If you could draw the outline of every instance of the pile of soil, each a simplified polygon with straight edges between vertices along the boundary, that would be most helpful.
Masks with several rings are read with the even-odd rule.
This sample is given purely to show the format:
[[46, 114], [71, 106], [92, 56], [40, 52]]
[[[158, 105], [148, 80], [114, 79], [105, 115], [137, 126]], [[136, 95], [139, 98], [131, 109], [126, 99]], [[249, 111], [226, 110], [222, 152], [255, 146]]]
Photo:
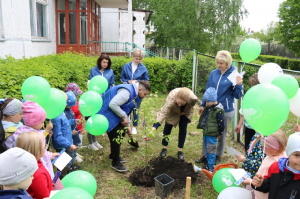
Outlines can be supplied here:
[[196, 182], [197, 176], [193, 169], [193, 165], [182, 160], [169, 156], [165, 158], [158, 157], [149, 161], [148, 165], [144, 168], [135, 170], [129, 177], [129, 181], [132, 185], [136, 186], [153, 187], [155, 186], [155, 182], [154, 178], [162, 174], [166, 174], [174, 179], [173, 189], [181, 189], [186, 187], [186, 177], [191, 177], [192, 183]]

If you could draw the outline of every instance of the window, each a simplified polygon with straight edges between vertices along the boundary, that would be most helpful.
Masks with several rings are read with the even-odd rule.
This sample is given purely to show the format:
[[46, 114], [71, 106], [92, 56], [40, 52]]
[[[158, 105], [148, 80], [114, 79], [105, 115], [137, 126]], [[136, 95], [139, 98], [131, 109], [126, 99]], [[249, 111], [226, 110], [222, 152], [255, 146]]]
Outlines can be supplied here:
[[48, 25], [47, 16], [48, 4], [47, 0], [30, 0], [30, 16], [31, 32], [31, 36], [34, 37], [48, 37]]

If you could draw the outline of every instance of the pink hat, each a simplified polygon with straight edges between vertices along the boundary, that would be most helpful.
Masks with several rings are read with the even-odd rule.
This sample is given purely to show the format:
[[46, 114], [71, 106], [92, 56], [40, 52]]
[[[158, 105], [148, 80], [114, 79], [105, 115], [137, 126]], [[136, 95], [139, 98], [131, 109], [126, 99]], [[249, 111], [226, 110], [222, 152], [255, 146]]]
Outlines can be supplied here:
[[279, 150], [280, 148], [280, 142], [275, 138], [271, 135], [269, 135], [266, 139], [266, 144], [268, 145], [272, 148], [276, 150]]
[[22, 105], [23, 115], [23, 119], [26, 126], [32, 127], [46, 120], [46, 114], [43, 108], [38, 104], [34, 102], [28, 101]]
[[78, 85], [75, 83], [69, 83], [66, 88], [65, 91], [65, 92], [70, 91], [71, 91], [77, 96], [81, 95], [83, 93], [80, 89]]

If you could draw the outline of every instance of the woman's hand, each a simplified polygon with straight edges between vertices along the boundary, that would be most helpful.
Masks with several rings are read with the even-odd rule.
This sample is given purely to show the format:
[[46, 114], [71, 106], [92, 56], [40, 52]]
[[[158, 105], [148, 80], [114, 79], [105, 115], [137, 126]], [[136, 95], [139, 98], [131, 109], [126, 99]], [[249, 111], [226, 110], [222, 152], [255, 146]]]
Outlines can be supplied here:
[[75, 121], [76, 125], [78, 125], [82, 123], [81, 120], [82, 119], [76, 119]]
[[242, 125], [238, 124], [235, 129], [235, 133], [240, 133], [241, 126]]
[[237, 85], [241, 85], [243, 82], [243, 81], [242, 77], [238, 76], [236, 76], [236, 79]]
[[296, 124], [294, 128], [294, 129], [296, 132], [300, 132], [300, 125], [298, 124]]
[[202, 105], [199, 109], [199, 115], [201, 115], [204, 109], [204, 107]]

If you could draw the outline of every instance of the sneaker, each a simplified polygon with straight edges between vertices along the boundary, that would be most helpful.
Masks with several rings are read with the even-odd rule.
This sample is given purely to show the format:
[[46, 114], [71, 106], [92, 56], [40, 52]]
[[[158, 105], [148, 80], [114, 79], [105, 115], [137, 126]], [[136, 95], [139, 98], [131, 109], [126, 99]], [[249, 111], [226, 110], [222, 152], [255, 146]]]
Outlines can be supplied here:
[[79, 163], [83, 162], [83, 160], [78, 156], [76, 156], [75, 159], [75, 161]]
[[167, 153], [167, 149], [163, 148], [160, 154], [161, 155], [159, 156], [164, 158], [165, 157]]
[[[126, 160], [120, 157], [119, 156], [119, 161], [122, 163], [126, 163]], [[109, 157], [109, 159], [113, 160], [112, 159], [112, 158]]]
[[97, 141], [93, 143], [98, 149], [102, 149], [104, 147], [102, 146], [101, 146]]
[[215, 166], [216, 165], [220, 163], [220, 157], [218, 156], [216, 156], [215, 162]]
[[182, 151], [178, 151], [178, 159], [183, 160], [184, 160], [184, 156]]
[[213, 168], [209, 168], [208, 165], [205, 165], [201, 168], [204, 169], [212, 173], [213, 173]]
[[132, 127], [132, 134], [137, 134], [137, 132], [136, 127]]
[[136, 148], [140, 147], [139, 146], [138, 142], [136, 141], [138, 140], [135, 140], [132, 138], [128, 140], [128, 143], [132, 146]]
[[94, 151], [100, 150], [93, 144], [89, 144], [88, 147], [89, 148], [93, 150]]
[[204, 156], [203, 155], [200, 159], [195, 161], [197, 163], [203, 163], [208, 159]]
[[127, 171], [127, 168], [119, 161], [114, 162], [113, 160], [112, 165], [111, 167], [117, 171], [122, 173]]
[[78, 153], [76, 153], [76, 158], [77, 156], [82, 159], [84, 157]]

